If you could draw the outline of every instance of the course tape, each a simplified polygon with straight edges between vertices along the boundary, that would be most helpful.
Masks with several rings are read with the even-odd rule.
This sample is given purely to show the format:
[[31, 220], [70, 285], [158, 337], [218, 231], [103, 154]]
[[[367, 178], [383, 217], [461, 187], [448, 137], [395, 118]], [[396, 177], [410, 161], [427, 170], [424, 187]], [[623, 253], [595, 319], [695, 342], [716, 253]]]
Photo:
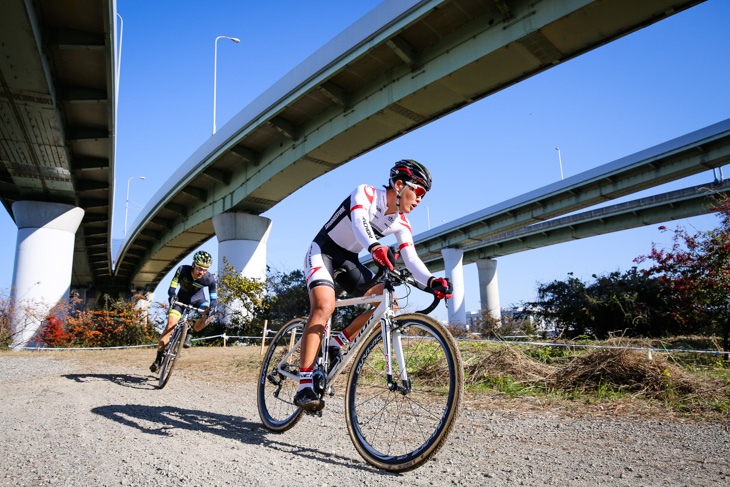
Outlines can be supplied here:
[[[528, 341], [513, 341], [481, 339], [477, 340], [473, 339], [468, 339], [458, 338], [455, 340], [465, 342], [494, 343], [541, 346], [546, 347], [559, 347], [582, 348], [633, 350], [656, 352], [693, 353], [725, 355], [730, 355], [730, 352], [722, 351], [694, 350], [684, 349], [651, 348], [649, 347], [630, 347], [578, 344], [534, 342]], [[22, 350], [39, 351], [68, 350], [104, 350], [117, 349], [144, 348], [157, 346], [157, 342], [152, 344], [128, 346], [102, 347], [23, 347]], [[244, 339], [261, 339], [261, 336], [229, 336], [225, 334], [211, 336], [193, 339], [192, 341], [202, 341], [217, 338], [222, 338], [225, 340], [233, 338]]]
[[519, 341], [492, 340], [482, 339], [478, 340], [470, 339], [457, 339], [457, 341], [474, 342], [504, 343], [513, 344], [541, 346], [558, 347], [585, 348], [610, 349], [633, 350], [665, 352], [696, 353], [730, 355], [730, 352], [722, 351], [695, 350], [640, 347], [607, 346], [599, 345], [576, 344], [554, 343]]
[[[47, 351], [70, 350], [104, 350], [123, 349], [140, 348], [157, 347], [157, 342], [151, 344], [127, 346], [97, 347], [52, 347], [30, 346], [22, 347], [21, 350], [32, 351]], [[224, 334], [198, 338], [193, 338], [192, 341], [201, 341], [216, 338], [222, 338], [225, 340], [233, 338], [248, 339], [261, 339], [261, 336], [229, 336]]]

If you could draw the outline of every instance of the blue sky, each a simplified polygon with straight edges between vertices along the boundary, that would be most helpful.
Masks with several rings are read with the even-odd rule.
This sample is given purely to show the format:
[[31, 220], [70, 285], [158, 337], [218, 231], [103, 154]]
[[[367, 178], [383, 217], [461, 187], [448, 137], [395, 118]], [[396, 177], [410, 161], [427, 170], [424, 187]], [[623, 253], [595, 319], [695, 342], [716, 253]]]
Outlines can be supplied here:
[[[564, 176], [568, 177], [730, 117], [730, 98], [728, 94], [730, 38], [730, 1], [709, 1], [549, 70], [458, 111], [372, 151], [305, 186], [264, 215], [273, 220], [267, 256], [270, 267], [286, 272], [300, 267], [309, 242], [342, 199], [358, 184], [383, 185], [392, 162], [411, 157], [427, 165], [433, 173], [434, 187], [410, 218], [416, 234], [436, 226], [561, 179], [556, 147], [560, 147]], [[141, 209], [175, 169], [212, 135], [214, 39], [221, 34], [242, 39], [240, 45], [221, 38], [218, 44], [217, 129], [300, 62], [379, 3], [371, 0], [345, 2], [332, 0], [263, 2], [223, 0], [142, 2], [131, 0], [117, 0], [117, 8], [124, 21], [120, 72], [114, 239], [123, 236], [126, 190], [129, 177], [145, 176], [130, 182], [129, 225], [133, 224]], [[566, 278], [568, 271], [589, 281], [592, 275], [631, 268], [634, 257], [650, 252], [652, 242], [668, 246], [671, 238], [656, 225], [505, 256], [497, 261], [502, 306], [534, 298], [538, 283]], [[466, 310], [479, 309], [476, 265], [465, 266]], [[713, 181], [710, 171], [630, 198]], [[711, 228], [719, 221], [712, 215], [669, 223], [699, 230]], [[0, 227], [15, 237], [16, 227], [5, 211], [0, 213]], [[11, 237], [0, 244], [6, 252], [14, 255], [15, 239]], [[12, 276], [9, 270], [0, 282], [0, 289], [10, 289]], [[170, 276], [157, 289], [157, 298], [164, 299]], [[215, 238], [202, 247], [217, 254]], [[436, 316], [443, 319], [446, 312], [441, 307]]]

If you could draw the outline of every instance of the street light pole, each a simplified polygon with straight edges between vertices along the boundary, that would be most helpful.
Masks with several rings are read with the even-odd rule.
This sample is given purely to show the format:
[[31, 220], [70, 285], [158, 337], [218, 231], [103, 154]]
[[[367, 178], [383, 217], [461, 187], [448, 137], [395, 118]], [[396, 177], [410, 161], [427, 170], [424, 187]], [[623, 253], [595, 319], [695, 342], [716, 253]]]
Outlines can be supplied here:
[[240, 39], [227, 36], [219, 36], [215, 38], [214, 49], [214, 77], [213, 110], [213, 134], [217, 133], [216, 132], [216, 96], [217, 74], [217, 43], [220, 38], [224, 38], [232, 40], [236, 44], [240, 42]]
[[143, 176], [140, 176], [136, 177], [131, 177], [128, 179], [127, 188], [126, 200], [125, 211], [124, 232], [124, 237], [126, 237], [127, 227], [127, 221], [129, 202], [129, 194], [130, 184], [131, 180], [136, 179], [140, 179], [144, 180], [146, 178]]
[[562, 162], [561, 157], [560, 149], [558, 148], [555, 149], [558, 151], [559, 161], [560, 166], [561, 180], [563, 180], [564, 179], [563, 174]]

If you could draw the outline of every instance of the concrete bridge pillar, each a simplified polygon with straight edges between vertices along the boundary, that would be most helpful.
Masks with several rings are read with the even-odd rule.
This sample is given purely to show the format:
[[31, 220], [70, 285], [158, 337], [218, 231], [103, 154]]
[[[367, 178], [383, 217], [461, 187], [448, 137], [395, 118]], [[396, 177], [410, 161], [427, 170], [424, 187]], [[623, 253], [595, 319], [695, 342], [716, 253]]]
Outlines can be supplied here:
[[218, 271], [220, 275], [226, 267], [223, 261], [224, 257], [230, 265], [240, 272], [243, 277], [266, 280], [266, 245], [271, 227], [271, 220], [267, 218], [240, 212], [228, 212], [214, 216], [213, 221], [214, 227], [218, 241]]
[[72, 274], [75, 234], [84, 215], [84, 210], [71, 205], [33, 201], [18, 201], [12, 204], [12, 209], [18, 229], [15, 262], [13, 272], [11, 297], [14, 307], [12, 318], [13, 334], [12, 349], [18, 350], [26, 345], [35, 335], [46, 318], [59, 303], [68, 299]]
[[477, 263], [481, 305], [482, 310], [487, 312], [496, 320], [501, 320], [501, 309], [500, 304], [497, 271], [497, 261], [493, 259], [479, 259]]
[[463, 250], [459, 249], [447, 248], [441, 250], [444, 261], [446, 278], [450, 278], [453, 286], [453, 295], [450, 301], [448, 311], [448, 320], [450, 325], [455, 326], [465, 326], [466, 322], [466, 314], [464, 296], [463, 263], [462, 265]]

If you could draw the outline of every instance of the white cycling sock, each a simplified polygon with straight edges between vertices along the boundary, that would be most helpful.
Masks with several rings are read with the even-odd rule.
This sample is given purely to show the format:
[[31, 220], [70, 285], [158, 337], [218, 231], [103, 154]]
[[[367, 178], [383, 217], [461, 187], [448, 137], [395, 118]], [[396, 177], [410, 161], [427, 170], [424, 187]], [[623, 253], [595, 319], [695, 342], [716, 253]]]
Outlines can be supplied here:
[[313, 370], [312, 368], [300, 368], [299, 379], [299, 384], [298, 391], [307, 388], [313, 388], [313, 382], [312, 378]]
[[346, 347], [350, 343], [351, 339], [347, 334], [345, 329], [336, 336], [331, 337], [329, 345], [332, 346]]

